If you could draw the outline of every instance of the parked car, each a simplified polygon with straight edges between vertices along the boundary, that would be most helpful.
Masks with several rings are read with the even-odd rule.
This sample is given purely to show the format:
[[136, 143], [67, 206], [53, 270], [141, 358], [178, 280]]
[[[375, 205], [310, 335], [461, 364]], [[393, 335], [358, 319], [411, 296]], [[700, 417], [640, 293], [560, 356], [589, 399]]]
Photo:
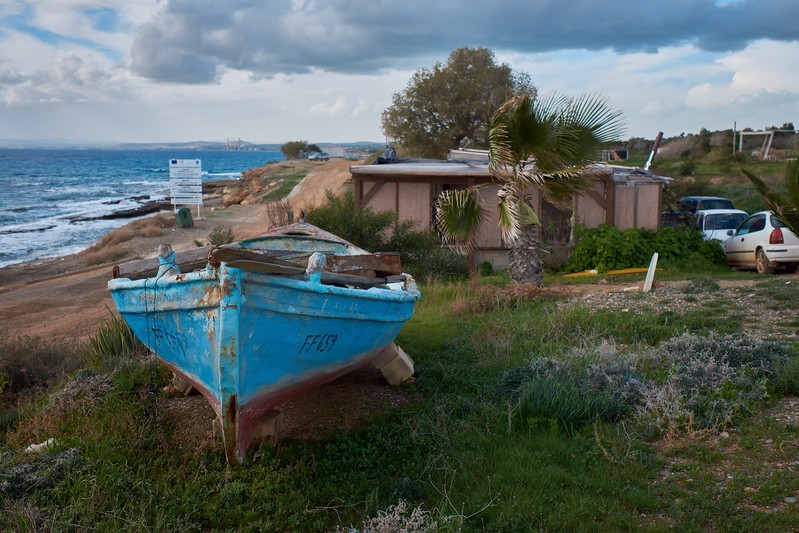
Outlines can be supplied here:
[[732, 201], [726, 198], [710, 196], [686, 196], [677, 199], [677, 208], [679, 212], [685, 213], [693, 215], [699, 210], [718, 209], [735, 209]]
[[749, 215], [744, 211], [735, 209], [705, 209], [696, 211], [695, 216], [695, 222], [697, 227], [702, 234], [704, 240], [717, 239], [715, 240], [723, 241], [733, 235], [734, 231]]
[[329, 160], [330, 156], [327, 152], [317, 152], [308, 156], [308, 159], [312, 160], [321, 161], [325, 161]]
[[761, 273], [772, 273], [780, 267], [794, 272], [799, 264], [799, 237], [786, 227], [784, 223], [770, 211], [763, 211], [752, 215], [743, 221], [730, 238], [724, 241], [723, 245], [728, 263], [731, 267], [743, 269], [754, 269]]
[[731, 210], [735, 209], [732, 201], [726, 198], [711, 196], [685, 196], [677, 199], [675, 211], [666, 211], [661, 214], [661, 225], [666, 226], [677, 226], [683, 224], [690, 223], [697, 211], [701, 210], [720, 209], [727, 209]]

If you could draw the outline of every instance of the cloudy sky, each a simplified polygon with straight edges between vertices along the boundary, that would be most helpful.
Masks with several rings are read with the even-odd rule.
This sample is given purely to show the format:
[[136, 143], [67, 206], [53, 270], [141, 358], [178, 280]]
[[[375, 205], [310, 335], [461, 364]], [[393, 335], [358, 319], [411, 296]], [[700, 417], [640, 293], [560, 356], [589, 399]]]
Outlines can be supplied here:
[[237, 138], [258, 143], [301, 139], [318, 142], [383, 141], [379, 116], [416, 70], [445, 61], [452, 50], [463, 46], [492, 48], [497, 60], [528, 74], [541, 92], [601, 93], [625, 112], [629, 135], [653, 138], [661, 130], [668, 136], [734, 127], [758, 129], [791, 121], [799, 126], [799, 1], [795, 0], [514, 0], [92, 0], [2, 0], [0, 7], [0, 140], [12, 139], [87, 142], [165, 142]]

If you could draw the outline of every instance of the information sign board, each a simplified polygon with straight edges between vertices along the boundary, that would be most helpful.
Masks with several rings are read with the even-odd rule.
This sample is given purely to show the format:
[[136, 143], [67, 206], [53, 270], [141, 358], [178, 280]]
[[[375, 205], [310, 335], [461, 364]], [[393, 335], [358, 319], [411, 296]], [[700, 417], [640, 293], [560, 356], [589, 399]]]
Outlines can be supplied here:
[[201, 179], [202, 173], [201, 160], [197, 159], [171, 159], [169, 163], [170, 177], [170, 189], [171, 203], [176, 206], [179, 205], [197, 205], [199, 215], [199, 207], [202, 203], [202, 184]]

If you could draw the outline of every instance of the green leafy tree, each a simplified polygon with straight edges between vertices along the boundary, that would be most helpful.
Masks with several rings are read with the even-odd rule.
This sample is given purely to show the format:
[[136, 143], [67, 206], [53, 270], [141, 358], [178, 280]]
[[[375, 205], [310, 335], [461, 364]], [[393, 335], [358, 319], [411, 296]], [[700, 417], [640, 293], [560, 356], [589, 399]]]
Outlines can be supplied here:
[[304, 140], [298, 140], [296, 141], [290, 141], [282, 145], [280, 149], [286, 159], [296, 159], [300, 157], [303, 152], [317, 152], [321, 151], [317, 145], [311, 144]]
[[784, 195], [770, 188], [764, 180], [746, 169], [741, 169], [747, 178], [751, 181], [762, 198], [767, 208], [775, 213], [795, 234], [799, 235], [799, 160], [790, 160], [786, 168], [785, 181], [786, 194]]
[[402, 154], [420, 157], [440, 158], [445, 156], [448, 150], [467, 144], [473, 148], [486, 148], [488, 144], [487, 118], [510, 96], [524, 92], [534, 94], [535, 90], [526, 74], [515, 74], [507, 64], [497, 64], [491, 49], [462, 47], [451, 52], [446, 64], [436, 63], [431, 69], [423, 68], [415, 73], [404, 90], [394, 94], [392, 104], [382, 113], [382, 124], [383, 132]]
[[[490, 120], [489, 167], [492, 174], [502, 185], [498, 193], [499, 223], [504, 238], [510, 245], [510, 274], [514, 282], [542, 285], [543, 267], [540, 258], [539, 220], [528, 195], [534, 187], [539, 187], [551, 202], [570, 207], [574, 195], [590, 187], [599, 174], [599, 167], [594, 164], [603, 143], [618, 140], [624, 129], [620, 111], [612, 109], [607, 98], [591, 95], [583, 95], [571, 98], [554, 94], [539, 100], [527, 93], [511, 98], [499, 108]], [[467, 249], [473, 248], [474, 236], [484, 217], [482, 205], [475, 199], [476, 189], [446, 190], [439, 199], [440, 208], [437, 213], [439, 227], [451, 241], [462, 243]]]

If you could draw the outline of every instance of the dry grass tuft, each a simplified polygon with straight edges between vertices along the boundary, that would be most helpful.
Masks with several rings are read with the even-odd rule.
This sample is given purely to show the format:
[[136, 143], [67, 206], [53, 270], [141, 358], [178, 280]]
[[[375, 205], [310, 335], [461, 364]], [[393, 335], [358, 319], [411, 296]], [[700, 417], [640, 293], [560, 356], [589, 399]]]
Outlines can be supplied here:
[[124, 226], [106, 234], [94, 245], [87, 250], [90, 251], [96, 251], [96, 249], [103, 248], [123, 243], [129, 241], [135, 237], [136, 233], [131, 226]]
[[122, 245], [115, 245], [103, 248], [98, 244], [80, 253], [81, 258], [85, 265], [97, 265], [110, 263], [121, 259], [126, 255], [127, 251]]
[[487, 285], [476, 287], [467, 295], [457, 294], [451, 306], [451, 311], [456, 316], [476, 314], [487, 312], [514, 308], [522, 302], [527, 301], [547, 300], [565, 298], [568, 294], [556, 288], [540, 288], [531, 284], [513, 285], [501, 287]]
[[130, 225], [140, 236], [147, 237], [157, 237], [163, 235], [165, 229], [174, 227], [175, 223], [175, 218], [163, 213], [148, 218], [137, 220]]
[[163, 235], [163, 230], [174, 226], [175, 222], [174, 218], [164, 213], [134, 221], [103, 236], [97, 243], [83, 251], [79, 255], [85, 265], [100, 265], [123, 259], [127, 254], [127, 249], [119, 245], [138, 237], [152, 238]]

